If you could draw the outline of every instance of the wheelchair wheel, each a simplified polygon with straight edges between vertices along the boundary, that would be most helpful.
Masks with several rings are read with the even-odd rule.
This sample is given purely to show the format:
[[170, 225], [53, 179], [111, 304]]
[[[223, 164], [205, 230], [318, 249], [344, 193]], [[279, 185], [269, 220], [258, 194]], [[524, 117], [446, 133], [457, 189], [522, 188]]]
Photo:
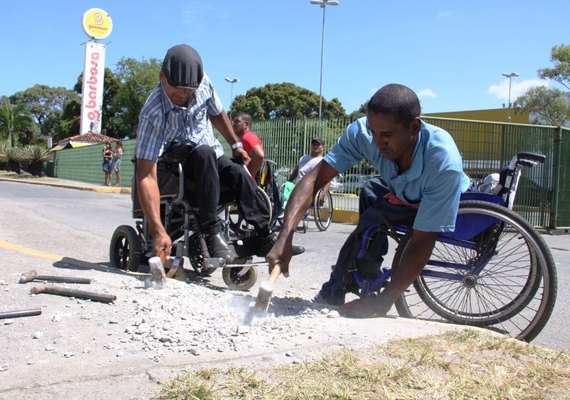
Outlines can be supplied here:
[[235, 290], [246, 291], [253, 287], [257, 280], [257, 272], [256, 268], [244, 264], [243, 268], [235, 267], [226, 267], [222, 269], [222, 275], [224, 282], [230, 289]]
[[326, 231], [330, 225], [332, 219], [333, 211], [333, 204], [332, 197], [328, 189], [323, 196], [323, 189], [320, 189], [317, 193], [314, 199], [313, 210], [316, 225], [320, 231]]
[[[438, 239], [427, 265], [413, 284], [398, 300], [395, 305], [400, 316], [485, 327], [524, 341], [530, 341], [538, 335], [547, 322], [554, 308], [557, 290], [557, 276], [553, 258], [544, 240], [528, 222], [514, 212], [504, 207], [487, 202], [475, 201], [461, 201], [458, 215], [470, 216], [473, 221], [491, 217], [496, 221], [495, 226], [499, 228], [494, 234], [480, 234], [469, 240], [447, 243]], [[409, 235], [400, 242], [394, 258], [393, 268], [397, 268]], [[478, 264], [484, 266], [477, 271]]]
[[[247, 235], [247, 232], [252, 230], [252, 228], [243, 218], [238, 211], [237, 205], [233, 204], [229, 208], [229, 212], [228, 216], [229, 224], [230, 228], [235, 235], [239, 237], [241, 235]], [[269, 227], [270, 229], [274, 227], [277, 219], [273, 217], [273, 206], [271, 200], [265, 191], [262, 188], [258, 187], [256, 189], [256, 194], [266, 205], [269, 211], [270, 220], [269, 223]]]
[[136, 231], [133, 227], [126, 225], [120, 225], [115, 231], [112, 237], [110, 247], [110, 261], [111, 267], [129, 271], [137, 271], [143, 259], [142, 254], [142, 244]]

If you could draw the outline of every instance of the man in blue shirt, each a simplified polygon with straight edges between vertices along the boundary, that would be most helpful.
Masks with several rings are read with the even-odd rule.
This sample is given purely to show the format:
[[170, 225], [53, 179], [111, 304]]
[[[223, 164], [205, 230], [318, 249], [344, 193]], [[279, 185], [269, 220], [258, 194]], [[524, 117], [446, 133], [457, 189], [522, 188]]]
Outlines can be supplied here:
[[[364, 159], [368, 159], [380, 174], [366, 183], [360, 194], [360, 215], [359, 224], [343, 245], [328, 282], [323, 285], [316, 300], [339, 306], [339, 314], [351, 317], [373, 317], [385, 315], [396, 300], [420, 273], [430, 256], [439, 232], [453, 231], [461, 193], [467, 189], [470, 179], [463, 173], [461, 156], [451, 136], [442, 129], [423, 122], [419, 117], [421, 111], [418, 96], [410, 89], [400, 84], [391, 84], [383, 87], [374, 94], [368, 103], [367, 116], [354, 121], [320, 163], [298, 183], [287, 205], [284, 222], [276, 244], [266, 257], [272, 267], [278, 262], [287, 277], [291, 256], [291, 244], [294, 231], [316, 192], [336, 176]], [[399, 267], [394, 271], [389, 283], [378, 296], [369, 296], [344, 304], [346, 293], [355, 289], [351, 274], [347, 273], [350, 265], [354, 262], [354, 250], [363, 232], [369, 227], [380, 223], [384, 220], [413, 222], [412, 235], [403, 253]], [[387, 236], [379, 233], [372, 244], [372, 250], [379, 265], [388, 248]]]
[[204, 71], [201, 58], [195, 49], [184, 44], [171, 47], [165, 56], [159, 77], [160, 81], [148, 98], [140, 113], [138, 126], [136, 155], [137, 163], [136, 183], [140, 201], [153, 241], [152, 252], [157, 255], [163, 252], [168, 256], [171, 250], [172, 242], [161, 221], [160, 212], [159, 189], [157, 181], [157, 160], [174, 140], [188, 144], [190, 149], [183, 164], [185, 176], [191, 178], [197, 189], [191, 194], [196, 198], [199, 209], [198, 220], [211, 257], [218, 257], [232, 262], [234, 253], [221, 233], [222, 224], [217, 213], [221, 184], [231, 187], [239, 204], [239, 210], [246, 221], [253, 226], [258, 234], [256, 255], [265, 256], [275, 242], [276, 235], [269, 230], [269, 211], [263, 198], [256, 195], [256, 185], [243, 166], [235, 163], [223, 154], [222, 144], [214, 137], [212, 124], [217, 128], [231, 146], [234, 157], [248, 161], [249, 157], [237, 137], [209, 78]]

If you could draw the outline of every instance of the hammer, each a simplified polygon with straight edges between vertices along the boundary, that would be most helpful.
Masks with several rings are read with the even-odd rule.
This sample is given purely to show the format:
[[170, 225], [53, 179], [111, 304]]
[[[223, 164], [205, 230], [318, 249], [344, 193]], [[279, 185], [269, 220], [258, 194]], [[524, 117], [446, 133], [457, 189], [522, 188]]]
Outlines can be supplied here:
[[36, 280], [66, 283], [87, 284], [91, 284], [91, 279], [85, 278], [71, 277], [59, 276], [43, 275], [39, 275], [36, 270], [32, 270], [21, 275], [19, 279], [19, 283], [27, 283]]
[[281, 268], [279, 264], [275, 264], [269, 276], [268, 280], [261, 283], [254, 307], [248, 311], [245, 317], [245, 324], [251, 325], [255, 316], [259, 316], [263, 315], [267, 311], [272, 294], [278, 279], [281, 273]]
[[33, 294], [37, 294], [44, 293], [77, 298], [86, 299], [94, 301], [106, 303], [110, 303], [117, 299], [115, 295], [114, 295], [89, 291], [79, 290], [80, 289], [60, 287], [48, 285], [39, 285], [31, 288], [30, 293]]

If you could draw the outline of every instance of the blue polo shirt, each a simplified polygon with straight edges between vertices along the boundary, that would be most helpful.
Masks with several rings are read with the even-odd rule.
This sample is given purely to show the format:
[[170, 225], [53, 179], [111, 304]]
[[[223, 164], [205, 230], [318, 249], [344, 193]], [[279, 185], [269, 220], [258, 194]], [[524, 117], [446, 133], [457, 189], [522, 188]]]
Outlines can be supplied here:
[[335, 146], [325, 155], [324, 160], [338, 172], [342, 173], [362, 160], [368, 159], [398, 198], [409, 205], [419, 205], [414, 224], [414, 229], [427, 232], [447, 232], [454, 231], [460, 196], [469, 186], [469, 178], [464, 174], [462, 159], [458, 149], [451, 135], [439, 127], [422, 122], [414, 152], [411, 167], [401, 175], [395, 162], [382, 156], [376, 147], [371, 133], [366, 127], [366, 117], [362, 117], [350, 124]]

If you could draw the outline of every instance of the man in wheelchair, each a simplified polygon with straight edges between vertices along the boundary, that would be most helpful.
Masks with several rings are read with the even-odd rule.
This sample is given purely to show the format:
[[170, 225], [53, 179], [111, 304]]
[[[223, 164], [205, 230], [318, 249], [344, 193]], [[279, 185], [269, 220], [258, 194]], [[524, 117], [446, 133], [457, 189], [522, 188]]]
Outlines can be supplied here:
[[[339, 314], [351, 317], [375, 317], [385, 315], [396, 300], [421, 272], [432, 252], [439, 233], [453, 231], [461, 193], [468, 189], [469, 180], [463, 171], [461, 156], [451, 136], [441, 128], [427, 124], [420, 119], [420, 104], [417, 95], [404, 85], [390, 84], [378, 90], [368, 102], [367, 116], [354, 121], [320, 163], [298, 183], [286, 207], [284, 222], [277, 242], [267, 257], [271, 267], [278, 263], [287, 276], [291, 257], [291, 244], [295, 228], [318, 190], [327, 184], [336, 176], [366, 158], [380, 173], [363, 187], [360, 196], [359, 223], [342, 247], [328, 282], [324, 283], [317, 297], [317, 301], [340, 306]], [[345, 294], [355, 289], [354, 275], [348, 271], [355, 266], [357, 249], [363, 245], [362, 238], [370, 227], [384, 222], [391, 223], [408, 222], [412, 228], [412, 235], [403, 253], [399, 266], [392, 274], [391, 280], [378, 296], [367, 296], [345, 304]], [[388, 240], [385, 233], [379, 232], [366, 247], [370, 250], [368, 257], [363, 257], [364, 273], [369, 273], [372, 264], [378, 272], [388, 248]]]
[[190, 179], [195, 187], [192, 195], [197, 204], [199, 228], [204, 236], [210, 257], [221, 258], [230, 263], [236, 255], [222, 234], [222, 223], [217, 212], [221, 183], [233, 190], [244, 219], [254, 228], [258, 238], [255, 250], [256, 255], [265, 256], [276, 241], [276, 236], [269, 228], [269, 210], [263, 199], [256, 195], [256, 185], [243, 166], [224, 156], [222, 146], [213, 133], [212, 124], [218, 129], [231, 146], [234, 158], [250, 160], [236, 134], [208, 76], [203, 69], [202, 61], [197, 51], [188, 45], [182, 44], [170, 48], [165, 56], [157, 85], [148, 98], [140, 113], [137, 134], [136, 163], [136, 184], [138, 195], [152, 239], [152, 254], [170, 256], [172, 241], [161, 221], [160, 195], [157, 177], [157, 161], [171, 143], [183, 144], [186, 153], [182, 161], [185, 177]]

